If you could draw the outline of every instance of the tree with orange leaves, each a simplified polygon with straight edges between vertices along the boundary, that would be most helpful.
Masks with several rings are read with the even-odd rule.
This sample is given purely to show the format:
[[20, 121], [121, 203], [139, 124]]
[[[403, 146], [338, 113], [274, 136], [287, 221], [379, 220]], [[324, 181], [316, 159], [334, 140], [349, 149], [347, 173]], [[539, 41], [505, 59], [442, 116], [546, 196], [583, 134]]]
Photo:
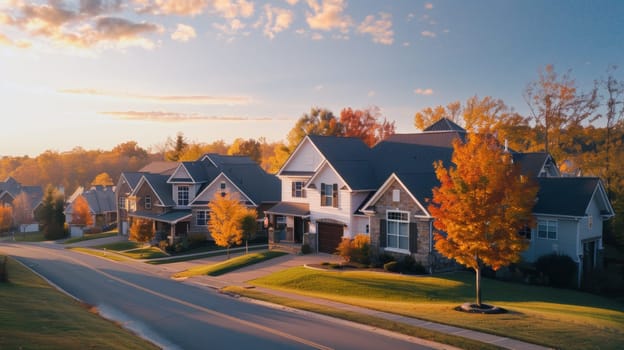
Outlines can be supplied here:
[[89, 226], [93, 224], [93, 219], [89, 205], [86, 199], [82, 196], [77, 196], [72, 205], [72, 211], [71, 213], [72, 219], [71, 223], [75, 225]]
[[528, 246], [525, 238], [518, 233], [528, 225], [533, 225], [532, 209], [536, 199], [537, 186], [521, 175], [519, 167], [512, 162], [511, 155], [503, 150], [493, 137], [482, 134], [469, 134], [467, 142], [455, 141], [452, 159], [453, 166], [446, 169], [440, 161], [434, 164], [437, 177], [441, 184], [433, 190], [433, 198], [428, 208], [430, 212], [436, 219], [433, 224], [436, 230], [435, 237], [435, 248], [444, 256], [474, 270], [476, 274], [476, 304], [481, 308], [481, 272], [486, 265], [496, 270], [519, 260], [520, 254]]
[[12, 208], [11, 206], [4, 206], [0, 204], [0, 232], [8, 231], [12, 226], [13, 222], [12, 213], [13, 213]]
[[357, 137], [362, 139], [370, 148], [378, 142], [395, 133], [395, 122], [390, 122], [385, 118], [382, 117], [379, 107], [372, 107], [360, 110], [359, 109], [353, 110], [351, 107], [341, 110], [339, 122], [343, 127], [343, 136], [350, 137]]

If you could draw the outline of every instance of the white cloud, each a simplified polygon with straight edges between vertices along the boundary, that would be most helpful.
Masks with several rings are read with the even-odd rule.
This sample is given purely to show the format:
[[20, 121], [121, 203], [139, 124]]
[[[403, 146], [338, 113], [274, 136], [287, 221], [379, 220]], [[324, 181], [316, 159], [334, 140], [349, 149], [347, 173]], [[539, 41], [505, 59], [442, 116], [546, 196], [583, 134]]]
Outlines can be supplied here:
[[176, 30], [171, 34], [171, 38], [174, 40], [184, 42], [190, 41], [189, 40], [196, 37], [196, 32], [194, 28], [190, 26], [182, 24], [178, 24]]
[[410, 46], [410, 42], [403, 42], [402, 45], [404, 47], [409, 47]]
[[207, 4], [207, 0], [134, 0], [134, 3], [139, 6], [136, 10], [140, 13], [150, 13], [158, 15], [169, 15], [169, 14], [185, 16], [194, 16], [202, 13]]
[[435, 38], [437, 36], [435, 32], [429, 31], [422, 31], [421, 34], [422, 36], [431, 38]]
[[344, 33], [346, 33], [352, 25], [352, 18], [343, 14], [346, 7], [344, 0], [321, 0], [321, 4], [318, 0], [307, 0], [308, 6], [312, 9], [312, 13], [306, 11], [306, 20], [311, 29], [325, 30], [326, 31], [337, 29]]
[[293, 6], [297, 4], [299, 0], [285, 0], [287, 3]]
[[247, 18], [253, 15], [254, 11], [254, 3], [250, 1], [244, 0], [213, 0], [212, 3], [213, 9], [223, 17], [229, 19], [240, 17]]
[[238, 116], [212, 116], [196, 113], [187, 113], [163, 111], [137, 111], [131, 110], [129, 111], [107, 111], [99, 112], [99, 114], [112, 116], [116, 119], [123, 120], [156, 122], [177, 122], [200, 121], [243, 121], [266, 122], [280, 120], [275, 118], [249, 118]]
[[314, 89], [316, 91], [320, 91], [325, 87], [321, 84], [319, 84], [315, 86]]
[[324, 38], [322, 34], [318, 33], [312, 33], [311, 38], [311, 39], [316, 41], [321, 40]]
[[239, 20], [235, 18], [236, 19], [232, 19], [228, 22], [223, 24], [213, 23], [213, 27], [220, 31], [223, 34], [227, 36], [234, 36], [238, 34], [242, 30], [247, 26]]
[[109, 91], [90, 88], [80, 88], [76, 89], [62, 89], [58, 92], [66, 94], [98, 96], [122, 99], [143, 100], [153, 102], [165, 103], [186, 104], [211, 105], [245, 105], [251, 103], [251, 98], [244, 96], [224, 96], [202, 95], [155, 95], [115, 91]]
[[294, 17], [292, 11], [285, 9], [271, 7], [268, 3], [264, 8], [267, 21], [264, 27], [264, 35], [272, 39], [275, 37], [275, 34], [281, 32], [286, 29], [289, 28], [293, 21]]
[[431, 3], [425, 3], [424, 8], [429, 10], [432, 9], [433, 9], [434, 5]]
[[373, 42], [382, 44], [387, 45], [391, 45], [395, 39], [393, 37], [394, 33], [392, 29], [392, 16], [387, 13], [379, 13], [380, 18], [375, 20], [375, 16], [371, 15], [367, 16], [363, 22], [357, 28], [358, 32], [365, 34], [369, 34], [373, 37]]
[[367, 95], [369, 97], [374, 97], [376, 95], [376, 91], [372, 90], [370, 90]]
[[422, 95], [426, 96], [433, 95], [434, 91], [430, 88], [422, 89], [423, 88], [418, 88], [414, 90], [414, 92], [415, 94]]

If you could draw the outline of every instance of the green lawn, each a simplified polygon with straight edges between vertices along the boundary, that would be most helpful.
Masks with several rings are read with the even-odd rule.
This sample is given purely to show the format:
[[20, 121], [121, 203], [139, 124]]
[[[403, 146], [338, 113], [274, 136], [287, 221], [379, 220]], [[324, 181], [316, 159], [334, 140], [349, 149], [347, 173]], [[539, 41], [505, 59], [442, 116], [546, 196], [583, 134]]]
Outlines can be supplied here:
[[125, 330], [113, 322], [104, 319], [95, 314], [96, 309], [81, 304], [53, 288], [31, 272], [13, 260], [9, 259], [8, 267], [10, 283], [0, 283], [0, 337], [0, 349], [157, 349], [157, 347]]
[[156, 247], [147, 247], [145, 248], [140, 248], [129, 250], [122, 251], [118, 252], [118, 253], [131, 258], [136, 259], [149, 259], [160, 258], [169, 256], [160, 249]]
[[116, 252], [90, 248], [76, 247], [70, 247], [66, 249], [68, 249], [95, 256], [103, 257], [111, 260], [118, 261], [126, 261], [129, 259]]
[[14, 237], [15, 241], [30, 242], [36, 242], [45, 241], [46, 239], [44, 236], [43, 232], [15, 232]]
[[84, 241], [92, 240], [96, 239], [110, 237], [118, 235], [118, 231], [114, 230], [116, 231], [111, 231], [93, 234], [86, 234], [82, 236], [84, 237], [76, 237], [68, 239], [62, 243], [66, 244], [70, 244], [79, 242]]
[[[169, 258], [165, 259], [146, 261], [146, 263], [154, 265], [159, 265], [199, 259], [217, 256], [221, 256], [227, 253], [220, 248], [221, 250], [216, 251], [213, 249], [202, 254], [185, 252], [184, 254], [194, 254], [192, 255], [187, 255], [173, 256]], [[262, 250], [267, 249], [265, 244], [260, 246], [249, 246], [249, 251]], [[235, 250], [230, 249], [230, 253], [236, 253], [241, 252], [241, 250], [233, 251]]]
[[195, 267], [191, 269], [176, 273], [173, 277], [177, 278], [204, 275], [218, 276], [237, 269], [287, 254], [286, 252], [272, 251], [263, 252], [244, 255], [215, 264]]
[[480, 315], [461, 313], [452, 309], [461, 303], [474, 300], [474, 274], [461, 272], [437, 276], [407, 276], [387, 273], [318, 271], [300, 267], [283, 271], [251, 282], [256, 285], [319, 297], [417, 318], [478, 330], [557, 348], [574, 349], [616, 349], [624, 347], [624, 304], [594, 295], [567, 290], [508, 283], [487, 279], [483, 280], [483, 296], [484, 302], [507, 308], [510, 313], [498, 315]]
[[119, 242], [108, 243], [110, 244], [99, 245], [94, 248], [96, 248], [115, 251], [122, 251], [140, 248], [141, 247], [143, 246], [143, 243], [134, 242], [130, 241], [117, 241]]

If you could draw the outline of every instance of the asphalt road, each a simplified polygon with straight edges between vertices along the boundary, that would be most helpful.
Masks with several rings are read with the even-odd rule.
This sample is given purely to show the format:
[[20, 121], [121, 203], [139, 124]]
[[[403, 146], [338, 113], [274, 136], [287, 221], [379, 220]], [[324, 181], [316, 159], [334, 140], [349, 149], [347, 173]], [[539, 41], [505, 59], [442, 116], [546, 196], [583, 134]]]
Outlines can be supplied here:
[[115, 262], [67, 250], [57, 244], [49, 243], [28, 244], [22, 243], [0, 242], [0, 251], [17, 259], [81, 301], [96, 306], [105, 317], [114, 319], [165, 349], [338, 349], [431, 349], [420, 340], [329, 318], [247, 302], [187, 283], [176, 282], [158, 272], [158, 267], [134, 262]]

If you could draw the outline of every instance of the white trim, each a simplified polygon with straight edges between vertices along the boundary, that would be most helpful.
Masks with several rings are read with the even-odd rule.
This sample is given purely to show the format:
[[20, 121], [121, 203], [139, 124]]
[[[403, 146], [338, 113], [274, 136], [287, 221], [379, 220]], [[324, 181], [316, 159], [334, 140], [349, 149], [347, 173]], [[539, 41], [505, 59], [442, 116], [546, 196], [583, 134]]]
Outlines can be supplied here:
[[295, 158], [297, 153], [302, 146], [306, 141], [311, 143], [320, 156], [322, 157], [323, 161], [326, 161], [326, 159], [322, 152], [319, 150], [309, 137], [309, 135], [305, 135], [305, 136], [302, 140], [297, 146], [290, 156], [284, 164], [279, 170], [276, 174], [278, 176], [282, 176], [281, 174], [284, 169], [288, 166], [291, 160]]
[[[154, 194], [162, 205], [163, 207], [167, 207], [166, 203], [161, 199], [158, 193], [147, 179], [145, 175], [142, 175], [142, 176], [134, 190], [133, 190], [127, 198], [132, 197], [136, 197], [136, 193], [139, 188], [141, 188], [141, 187], [143, 183], [147, 183]], [[128, 210], [128, 208], [125, 209]]]
[[[312, 177], [308, 180], [308, 185], [306, 185], [306, 188], [319, 176], [325, 165], [329, 166], [329, 167], [339, 179], [347, 188], [346, 190], [350, 192], [353, 192], [350, 186], [331, 164], [330, 162], [325, 159], [324, 160], [319, 166]], [[337, 189], [340, 191], [341, 189], [342, 188]]]
[[388, 251], [398, 253], [409, 255], [412, 253], [408, 250], [398, 248], [388, 247], [384, 247], [384, 251]]
[[[218, 181], [216, 180], [220, 180], [220, 176], [224, 176], [227, 181], [240, 193], [255, 207], [259, 206], [245, 194], [245, 192], [240, 189], [224, 172], [221, 172], [220, 174], [215, 177], [216, 178], [206, 186], [203, 191], [196, 195], [193, 200], [189, 202], [188, 206], [192, 206], [196, 200], [204, 194], [210, 187]], [[218, 189], [220, 190], [220, 186]]]
[[399, 184], [426, 215], [424, 216], [418, 216], [424, 218], [434, 218], [430, 214], [424, 207], [416, 198], [407, 188], [397, 175], [393, 172], [388, 178], [380, 187], [374, 195], [362, 206], [364, 212], [368, 212], [365, 209], [377, 202], [390, 186], [392, 184], [392, 180], [396, 180]]
[[176, 169], [167, 180], [166, 182], [169, 184], [176, 184], [179, 182], [172, 182], [172, 180], [180, 168], [181, 167], [183, 167], [185, 172], [192, 181], [193, 184], [197, 183], [183, 163], [181, 162]]
[[216, 163], [210, 158], [210, 153], [206, 153], [208, 154], [203, 154], [198, 161], [204, 161], [205, 159], [209, 159], [208, 160], [214, 167], [218, 167]]
[[605, 204], [606, 208], [609, 213], [608, 215], [604, 215], [600, 214], [603, 220], [607, 220], [615, 216], [614, 211], [609, 200], [605, 190], [600, 179], [598, 179], [597, 185], [594, 191], [586, 208], [585, 213], [589, 212], [589, 209], [591, 205], [592, 199], [594, 199], [597, 193], [600, 192], [601, 201]]

